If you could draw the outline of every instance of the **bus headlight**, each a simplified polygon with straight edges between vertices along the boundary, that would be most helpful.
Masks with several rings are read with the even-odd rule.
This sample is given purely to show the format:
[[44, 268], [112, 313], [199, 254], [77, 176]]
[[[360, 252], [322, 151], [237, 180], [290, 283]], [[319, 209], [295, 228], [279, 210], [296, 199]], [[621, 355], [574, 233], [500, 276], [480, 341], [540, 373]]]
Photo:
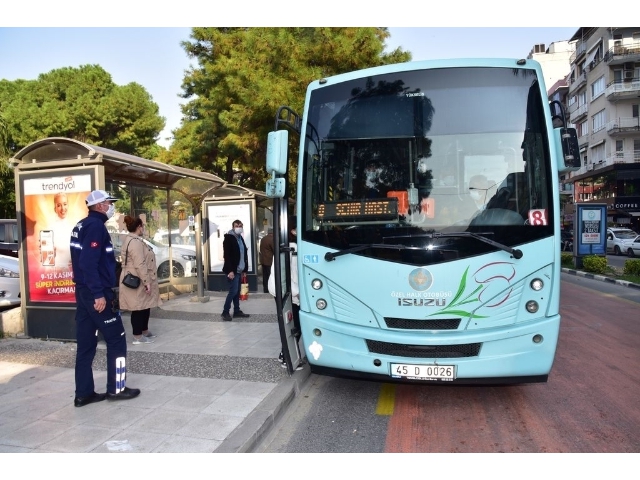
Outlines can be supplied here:
[[527, 302], [525, 306], [526, 310], [530, 313], [535, 313], [537, 312], [539, 308], [539, 304], [535, 301], [531, 300]]
[[321, 280], [316, 278], [311, 281], [311, 285], [314, 290], [319, 290], [322, 288], [323, 284]]
[[530, 282], [530, 286], [534, 291], [538, 291], [542, 290], [544, 286], [544, 282], [541, 279], [537, 278], [535, 279], [534, 279]]
[[327, 302], [323, 299], [318, 299], [316, 302], [316, 306], [319, 310], [323, 310], [326, 309], [327, 305]]

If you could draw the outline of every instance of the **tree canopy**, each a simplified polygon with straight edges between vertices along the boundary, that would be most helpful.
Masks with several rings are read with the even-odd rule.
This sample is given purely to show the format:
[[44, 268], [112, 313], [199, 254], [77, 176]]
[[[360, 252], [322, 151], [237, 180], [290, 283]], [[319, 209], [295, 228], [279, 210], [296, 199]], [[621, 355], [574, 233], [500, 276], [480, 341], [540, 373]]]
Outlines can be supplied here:
[[[162, 148], [156, 142], [166, 120], [159, 115], [159, 108], [145, 89], [135, 82], [123, 86], [115, 85], [110, 74], [98, 65], [85, 65], [78, 68], [65, 67], [42, 74], [35, 80], [0, 80], [0, 160], [4, 165], [9, 157], [27, 145], [42, 138], [57, 136], [70, 138], [122, 152], [150, 159], [156, 158]], [[0, 210], [15, 211], [14, 174], [11, 170], [0, 169]]]
[[[230, 182], [262, 190], [266, 179], [265, 162], [267, 133], [274, 128], [275, 115], [279, 106], [286, 105], [301, 113], [308, 84], [315, 79], [364, 68], [410, 60], [410, 54], [399, 49], [385, 53], [385, 41], [389, 36], [388, 29], [379, 27], [363, 28], [341, 28], [315, 27], [311, 28], [192, 28], [191, 41], [182, 42], [183, 47], [189, 56], [197, 60], [198, 66], [187, 71], [183, 83], [183, 97], [190, 100], [183, 107], [183, 123], [174, 133], [174, 142], [163, 160], [178, 165], [211, 172]], [[295, 168], [289, 171], [291, 177], [295, 176]]]

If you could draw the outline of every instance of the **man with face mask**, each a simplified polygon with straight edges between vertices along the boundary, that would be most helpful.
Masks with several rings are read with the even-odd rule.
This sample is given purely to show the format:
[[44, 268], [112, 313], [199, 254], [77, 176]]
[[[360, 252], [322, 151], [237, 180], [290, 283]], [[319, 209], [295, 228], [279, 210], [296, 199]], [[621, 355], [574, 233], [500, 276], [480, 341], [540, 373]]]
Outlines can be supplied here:
[[[88, 195], [86, 202], [89, 212], [88, 216], [78, 222], [72, 230], [70, 240], [70, 250], [76, 301], [76, 328], [77, 348], [75, 370], [75, 379], [76, 387], [74, 405], [80, 407], [106, 399], [110, 400], [131, 399], [139, 395], [140, 390], [126, 387], [126, 359], [127, 347], [124, 327], [119, 311], [113, 308], [115, 294], [112, 289], [116, 283], [116, 261], [110, 235], [104, 223], [115, 213], [114, 203], [117, 199], [103, 190], [95, 190]], [[95, 393], [92, 367], [98, 340], [97, 331], [101, 332], [107, 346], [107, 393]]]
[[230, 309], [233, 302], [234, 310], [233, 318], [242, 318], [251, 316], [242, 312], [239, 305], [240, 288], [241, 274], [248, 271], [248, 250], [243, 238], [243, 224], [239, 219], [232, 222], [232, 229], [224, 235], [223, 246], [223, 252], [224, 258], [223, 271], [227, 277], [229, 287], [229, 291], [225, 301], [221, 316], [224, 321], [231, 321]]

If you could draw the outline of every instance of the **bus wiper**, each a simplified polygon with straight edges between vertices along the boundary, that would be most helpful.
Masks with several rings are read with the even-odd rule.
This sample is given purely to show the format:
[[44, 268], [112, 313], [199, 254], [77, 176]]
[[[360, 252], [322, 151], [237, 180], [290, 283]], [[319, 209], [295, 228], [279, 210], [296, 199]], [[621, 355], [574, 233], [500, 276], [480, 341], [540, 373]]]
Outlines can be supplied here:
[[401, 245], [379, 244], [364, 244], [336, 252], [327, 252], [324, 257], [326, 261], [333, 261], [337, 257], [348, 254], [353, 253], [371, 248], [391, 249], [398, 250], [425, 250], [421, 247], [416, 247]]
[[514, 258], [519, 259], [523, 257], [523, 252], [519, 249], [515, 249], [490, 239], [485, 236], [492, 234], [489, 232], [483, 232], [481, 233], [467, 232], [445, 233], [435, 232], [437, 233], [427, 234], [433, 238], [443, 237], [441, 238], [450, 237], [471, 237], [498, 248], [513, 255]]

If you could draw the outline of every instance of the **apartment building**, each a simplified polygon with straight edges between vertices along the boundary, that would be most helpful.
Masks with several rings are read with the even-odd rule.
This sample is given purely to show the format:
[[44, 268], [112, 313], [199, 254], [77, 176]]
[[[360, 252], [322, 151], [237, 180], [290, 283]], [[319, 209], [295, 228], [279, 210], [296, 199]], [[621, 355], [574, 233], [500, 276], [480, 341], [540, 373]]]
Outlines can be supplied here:
[[[561, 177], [562, 191], [572, 193], [573, 202], [585, 202], [606, 203], [608, 224], [626, 226], [640, 232], [640, 27], [580, 27], [569, 41], [576, 46], [570, 57], [570, 72], [564, 85], [559, 81], [548, 91], [550, 99], [565, 98], [570, 123], [577, 129], [582, 165], [579, 170]], [[573, 209], [571, 205], [565, 205], [564, 224], [572, 223]]]

